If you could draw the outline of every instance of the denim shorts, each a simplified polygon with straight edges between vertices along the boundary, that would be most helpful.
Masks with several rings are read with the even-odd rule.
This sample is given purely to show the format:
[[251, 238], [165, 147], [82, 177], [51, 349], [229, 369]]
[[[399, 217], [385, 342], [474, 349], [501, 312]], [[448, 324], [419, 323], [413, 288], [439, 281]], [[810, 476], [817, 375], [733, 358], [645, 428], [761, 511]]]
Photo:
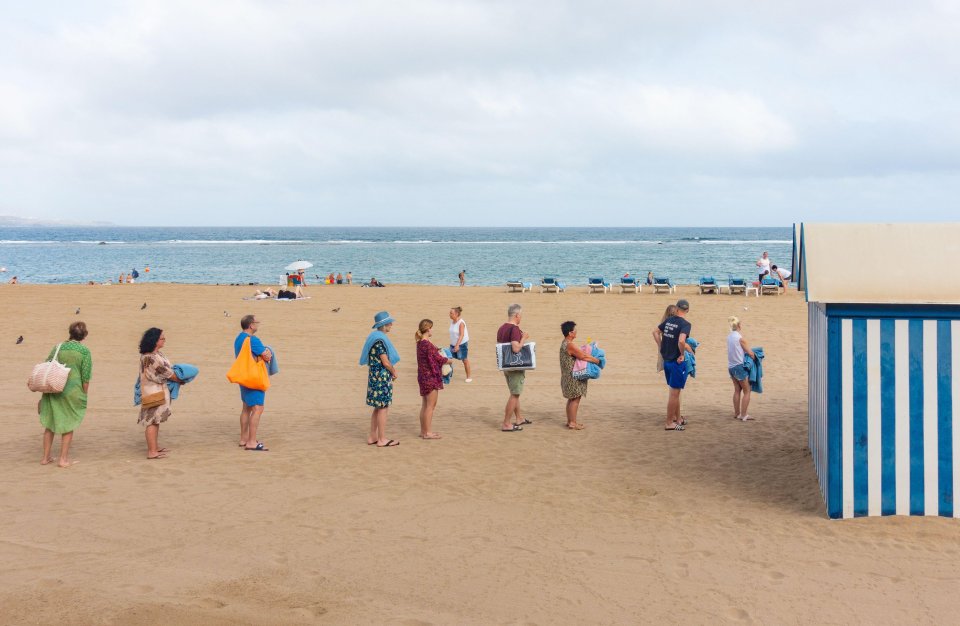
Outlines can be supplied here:
[[728, 368], [729, 373], [731, 378], [736, 381], [742, 381], [747, 379], [749, 375], [747, 368], [742, 363], [735, 366]]
[[450, 350], [452, 354], [454, 359], [461, 360], [466, 360], [468, 357], [468, 343], [466, 342], [460, 344], [460, 351], [454, 351], [454, 345], [450, 345]]
[[683, 389], [685, 385], [688, 376], [686, 362], [664, 361], [664, 373], [666, 381], [669, 387], [676, 389]]

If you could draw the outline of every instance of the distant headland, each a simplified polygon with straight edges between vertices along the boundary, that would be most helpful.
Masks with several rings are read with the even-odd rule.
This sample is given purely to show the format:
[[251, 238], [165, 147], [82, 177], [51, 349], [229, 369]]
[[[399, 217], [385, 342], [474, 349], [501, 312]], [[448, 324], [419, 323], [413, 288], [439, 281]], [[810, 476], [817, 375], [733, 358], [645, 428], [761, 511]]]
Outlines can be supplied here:
[[5, 215], [0, 215], [0, 227], [58, 227], [81, 226], [116, 226], [113, 223], [104, 221], [93, 221], [59, 220], [31, 218]]

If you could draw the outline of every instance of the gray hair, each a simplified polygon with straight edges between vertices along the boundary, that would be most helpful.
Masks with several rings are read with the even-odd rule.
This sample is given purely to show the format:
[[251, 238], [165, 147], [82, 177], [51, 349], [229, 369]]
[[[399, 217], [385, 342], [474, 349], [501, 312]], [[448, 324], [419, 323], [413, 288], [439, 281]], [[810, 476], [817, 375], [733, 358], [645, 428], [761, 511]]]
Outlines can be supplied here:
[[522, 307], [519, 303], [515, 303], [508, 306], [507, 312], [508, 320], [514, 317], [518, 314], [522, 312]]

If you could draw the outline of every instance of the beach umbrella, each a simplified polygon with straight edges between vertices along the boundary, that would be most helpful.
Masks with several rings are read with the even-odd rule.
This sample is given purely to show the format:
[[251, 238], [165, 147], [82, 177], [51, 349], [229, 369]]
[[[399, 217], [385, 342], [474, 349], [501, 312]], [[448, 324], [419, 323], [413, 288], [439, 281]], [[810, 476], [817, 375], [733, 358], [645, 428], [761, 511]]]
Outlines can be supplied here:
[[298, 271], [307, 269], [314, 266], [310, 262], [299, 260], [286, 266], [285, 270], [290, 271]]

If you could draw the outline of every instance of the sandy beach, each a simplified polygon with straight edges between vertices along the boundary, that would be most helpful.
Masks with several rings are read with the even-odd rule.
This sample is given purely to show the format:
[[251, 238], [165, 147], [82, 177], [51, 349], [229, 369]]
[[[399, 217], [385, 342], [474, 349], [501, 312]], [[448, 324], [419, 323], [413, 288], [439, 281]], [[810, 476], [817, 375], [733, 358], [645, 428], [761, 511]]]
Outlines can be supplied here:
[[[245, 301], [255, 287], [138, 284], [134, 285], [0, 286], [5, 352], [0, 368], [3, 437], [0, 443], [0, 483], [6, 507], [0, 523], [0, 613], [7, 624], [305, 624], [864, 623], [945, 622], [954, 619], [960, 532], [956, 520], [929, 518], [827, 520], [807, 444], [807, 314], [802, 294], [756, 297], [699, 295], [689, 286], [677, 294], [588, 294], [582, 285], [561, 294], [509, 294], [498, 288], [310, 286], [305, 302]], [[87, 322], [94, 367], [86, 418], [74, 437], [72, 467], [41, 466], [41, 429], [26, 377], [77, 318]], [[184, 389], [160, 435], [171, 457], [149, 463], [132, 398], [140, 334], [151, 325], [165, 329], [167, 358], [200, 366], [200, 377]], [[464, 384], [462, 368], [440, 397], [433, 423], [443, 440], [420, 441], [413, 332], [422, 317], [436, 321], [435, 343], [444, 344], [450, 306], [461, 306], [469, 327], [474, 383]], [[272, 451], [252, 454], [237, 448], [239, 393], [225, 378], [240, 317], [253, 312], [263, 321], [259, 336], [277, 350], [281, 371], [269, 392], [259, 435]], [[651, 334], [664, 309], [680, 295], [689, 299], [693, 336], [700, 341], [697, 377], [682, 394], [687, 432], [662, 430], [667, 395]], [[385, 308], [398, 320], [391, 335], [402, 356], [387, 433], [402, 444], [387, 450], [364, 445], [371, 412], [364, 402], [367, 370], [356, 363], [375, 312]], [[533, 424], [520, 433], [498, 433], [508, 389], [495, 366], [493, 337], [512, 301], [524, 305], [523, 327], [537, 343], [538, 369], [528, 374], [521, 406]], [[580, 405], [584, 431], [567, 431], [559, 382], [560, 322], [576, 320], [580, 339], [594, 338], [607, 352], [609, 365]], [[750, 423], [733, 420], [726, 364], [726, 317], [739, 315], [746, 339], [766, 352], [764, 393], [753, 397]]]

